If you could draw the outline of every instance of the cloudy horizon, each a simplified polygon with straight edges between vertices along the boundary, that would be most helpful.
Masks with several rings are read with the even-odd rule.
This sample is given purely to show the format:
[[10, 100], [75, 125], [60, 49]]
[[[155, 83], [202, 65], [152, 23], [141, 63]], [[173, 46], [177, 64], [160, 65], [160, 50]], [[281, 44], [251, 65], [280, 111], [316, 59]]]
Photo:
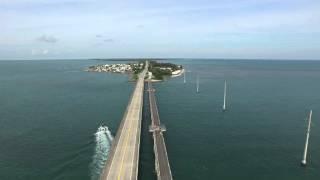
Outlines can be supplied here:
[[0, 44], [0, 59], [49, 59], [92, 58], [141, 58], [145, 57], [156, 58], [219, 58], [266, 59], [313, 59], [320, 60], [320, 2], [316, 0], [251, 0], [235, 1], [201, 0], [197, 1], [191, 0], [180, 2], [169, 0], [158, 1], [150, 0], [141, 0], [137, 1], [125, 0], [120, 2], [116, 1], [90, 0], [59, 0], [55, 1], [39, 0], [5, 0], [0, 2], [0, 19], [1, 23]]

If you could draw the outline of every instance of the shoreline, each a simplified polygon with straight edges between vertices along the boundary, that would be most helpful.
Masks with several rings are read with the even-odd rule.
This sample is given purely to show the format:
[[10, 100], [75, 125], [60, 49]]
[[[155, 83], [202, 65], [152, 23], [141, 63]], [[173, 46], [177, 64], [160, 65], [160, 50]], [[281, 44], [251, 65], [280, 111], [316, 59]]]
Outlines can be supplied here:
[[[182, 75], [185, 71], [185, 69], [183, 68], [180, 70], [176, 70], [181, 72], [178, 72], [178, 74], [171, 75], [171, 77], [174, 77], [172, 78], [177, 77], [178, 77]], [[174, 72], [176, 72], [175, 70]]]
[[[184, 68], [180, 70], [174, 71], [175, 72], [179, 71], [178, 72], [177, 74], [173, 74], [173, 75], [167, 77], [173, 78], [178, 77], [185, 73], [185, 69]], [[165, 79], [161, 80], [157, 79], [148, 78], [146, 79], [144, 80], [146, 81], [157, 82], [161, 82], [166, 80]]]
[[152, 82], [162, 82], [164, 80], [151, 79], [145, 79], [145, 82], [151, 81]]
[[[120, 74], [124, 74], [129, 75], [130, 79], [128, 80], [131, 82], [136, 80], [137, 73], [140, 73], [136, 70], [143, 66], [142, 62], [134, 64], [130, 63], [122, 64], [106, 64], [90, 66], [86, 69], [83, 70], [86, 72], [105, 73]], [[171, 78], [179, 77], [185, 73], [185, 69], [180, 65], [170, 64], [172, 63], [163, 64], [154, 62], [158, 67], [159, 65], [159, 70], [154, 73], [158, 73], [157, 76], [158, 77], [160, 72], [160, 74], [162, 78], [161, 79], [157, 79], [153, 76], [152, 72], [147, 71], [148, 76], [147, 74], [145, 81], [158, 82], [160, 82], [168, 80]], [[172, 72], [173, 68], [178, 69]], [[170, 76], [168, 73], [168, 71], [171, 71]], [[168, 74], [168, 75], [164, 75], [164, 74]]]

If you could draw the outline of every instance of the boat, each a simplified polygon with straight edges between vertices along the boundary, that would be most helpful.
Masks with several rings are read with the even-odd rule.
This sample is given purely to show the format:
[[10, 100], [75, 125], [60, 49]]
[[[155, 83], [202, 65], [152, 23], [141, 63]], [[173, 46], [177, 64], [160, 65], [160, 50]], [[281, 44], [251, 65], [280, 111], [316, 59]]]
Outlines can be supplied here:
[[107, 132], [108, 130], [109, 129], [105, 126], [102, 125], [98, 128], [98, 132]]
[[307, 164], [307, 155], [309, 140], [310, 132], [312, 117], [312, 110], [310, 110], [308, 121], [307, 131], [306, 136], [305, 148], [304, 149], [303, 158], [301, 162], [302, 167], [303, 166], [306, 166]]
[[199, 76], [197, 75], [196, 88], [196, 92], [199, 93]]
[[226, 81], [225, 79], [224, 86], [224, 100], [223, 107], [222, 108], [224, 112], [226, 109], [226, 90], [227, 88]]

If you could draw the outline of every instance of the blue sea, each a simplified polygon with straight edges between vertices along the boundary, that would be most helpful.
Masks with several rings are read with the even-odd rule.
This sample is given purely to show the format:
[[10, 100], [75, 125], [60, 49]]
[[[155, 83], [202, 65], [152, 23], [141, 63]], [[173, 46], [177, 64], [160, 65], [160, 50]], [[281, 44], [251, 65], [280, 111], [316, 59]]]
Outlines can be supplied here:
[[[320, 61], [260, 60], [179, 59], [163, 60], [182, 65], [186, 68], [186, 84], [181, 76], [155, 84], [161, 122], [166, 126], [165, 139], [172, 172], [174, 179], [193, 180], [215, 179], [224, 180], [318, 180], [320, 176], [320, 121]], [[108, 154], [109, 147], [120, 123], [134, 85], [126, 74], [97, 73], [84, 71], [89, 65], [120, 63], [124, 62], [93, 60], [39, 60], [11, 61], [0, 61], [0, 180], [97, 180]], [[140, 153], [139, 180], [156, 180], [151, 133], [148, 132], [149, 120], [147, 99], [145, 99]], [[313, 115], [308, 155], [308, 165], [304, 167], [299, 166], [302, 158], [306, 134], [306, 119], [311, 108]], [[227, 80], [227, 111], [222, 112], [224, 80]], [[108, 133], [97, 131], [100, 126], [108, 127]], [[196, 76], [199, 77], [199, 93], [196, 93]]]

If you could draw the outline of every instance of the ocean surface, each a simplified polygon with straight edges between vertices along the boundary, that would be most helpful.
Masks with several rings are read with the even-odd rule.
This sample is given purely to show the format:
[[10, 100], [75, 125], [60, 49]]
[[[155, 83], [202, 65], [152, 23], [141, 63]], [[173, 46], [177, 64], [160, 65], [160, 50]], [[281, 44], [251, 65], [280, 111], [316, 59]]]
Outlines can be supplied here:
[[[320, 61], [288, 61], [248, 60], [194, 60], [170, 60], [169, 62], [181, 64], [186, 68], [186, 84], [183, 83], [183, 75], [155, 85], [161, 122], [166, 126], [165, 139], [172, 172], [175, 180], [205, 180], [209, 179], [230, 180], [320, 180]], [[87, 66], [105, 63], [117, 63], [113, 61], [83, 60], [35, 60], [33, 61], [0, 61], [0, 180], [97, 180], [107, 156], [112, 139], [116, 132], [134, 85], [128, 81], [128, 75], [87, 72], [83, 71]], [[156, 180], [154, 168], [153, 145], [151, 134], [147, 131], [150, 121], [148, 114], [149, 109], [146, 102], [143, 115], [142, 138], [140, 153], [139, 180]], [[313, 109], [313, 115], [307, 167], [300, 167], [306, 134], [306, 119], [310, 109]], [[227, 80], [227, 111], [222, 113], [224, 79]], [[200, 77], [200, 92], [196, 94], [196, 76]], [[99, 126], [107, 127], [107, 131], [98, 131]]]

